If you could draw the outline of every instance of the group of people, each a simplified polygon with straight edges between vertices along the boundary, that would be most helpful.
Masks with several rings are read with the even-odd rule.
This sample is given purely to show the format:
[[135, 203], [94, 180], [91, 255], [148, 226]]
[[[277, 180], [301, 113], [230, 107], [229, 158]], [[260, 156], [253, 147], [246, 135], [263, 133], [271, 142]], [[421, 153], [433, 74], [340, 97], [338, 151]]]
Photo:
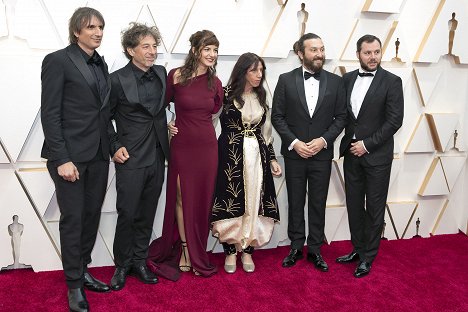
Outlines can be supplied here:
[[[285, 161], [285, 174], [288, 197], [288, 233], [292, 248], [282, 263], [283, 267], [290, 267], [303, 257], [302, 248], [307, 243], [307, 258], [319, 270], [328, 272], [328, 266], [319, 251], [324, 238], [325, 210], [335, 140], [345, 127], [339, 155], [344, 157], [346, 197], [353, 251], [335, 261], [342, 263], [360, 260], [354, 274], [358, 278], [369, 273], [379, 245], [393, 156], [393, 135], [403, 123], [403, 96], [401, 79], [380, 67], [381, 43], [377, 37], [368, 34], [358, 40], [356, 54], [362, 68], [340, 77], [324, 70], [325, 50], [321, 38], [313, 33], [304, 34], [293, 46], [303, 66], [279, 76], [270, 111], [264, 86], [266, 66], [264, 60], [254, 53], [244, 53], [239, 58], [224, 89], [216, 74], [219, 42], [214, 33], [207, 30], [198, 31], [190, 37], [190, 49], [184, 64], [166, 74], [165, 68], [154, 64], [161, 38], [158, 28], [132, 22], [122, 34], [122, 48], [129, 61], [127, 65], [109, 75], [107, 65], [96, 49], [100, 46], [105, 24], [103, 16], [95, 9], [83, 7], [75, 11], [69, 22], [69, 46], [45, 56], [42, 66], [41, 117], [45, 140], [42, 153], [55, 186], [60, 212], [60, 234], [62, 261], [68, 289], [68, 303], [71, 311], [89, 311], [89, 305], [83, 288], [99, 292], [123, 289], [128, 275], [133, 275], [146, 284], [158, 283], [158, 276], [176, 281], [183, 271], [206, 277], [218, 272], [206, 251], [210, 229], [223, 245], [226, 258], [224, 268], [228, 274], [237, 270], [237, 253], [241, 254], [242, 269], [248, 273], [256, 271], [251, 253], [270, 240], [275, 224], [280, 219], [273, 177], [283, 174], [273, 149], [272, 127], [276, 129], [282, 140], [281, 152]], [[98, 229], [101, 209], [107, 187], [109, 155], [115, 163], [118, 217], [113, 247], [115, 270], [109, 285], [94, 278], [87, 270]], [[167, 177], [166, 203], [162, 236], [150, 243], [153, 222], [164, 179], [165, 159], [169, 165]], [[176, 120], [167, 124], [166, 109], [172, 102], [176, 111]], [[306, 192], [308, 201], [308, 235], [305, 230], [304, 211]], [[217, 140], [213, 123], [220, 120], [222, 131]]]

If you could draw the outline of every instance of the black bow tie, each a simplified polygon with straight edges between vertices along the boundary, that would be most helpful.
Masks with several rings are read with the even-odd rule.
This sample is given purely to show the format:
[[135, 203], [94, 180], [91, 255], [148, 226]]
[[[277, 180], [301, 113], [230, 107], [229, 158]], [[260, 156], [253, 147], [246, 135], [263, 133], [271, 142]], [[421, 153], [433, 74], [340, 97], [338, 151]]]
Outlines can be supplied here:
[[90, 57], [87, 62], [89, 64], [96, 64], [94, 65], [99, 66], [102, 62], [101, 58], [96, 52], [93, 54], [94, 55]]
[[309, 71], [304, 71], [304, 79], [307, 80], [311, 77], [315, 78], [316, 80], [320, 80], [320, 71], [312, 74], [313, 73], [307, 72]]
[[360, 73], [362, 72], [358, 72], [358, 75], [361, 77], [372, 77], [375, 75], [372, 73], [366, 72]]
[[152, 81], [155, 77], [155, 76], [152, 70], [151, 69], [149, 70], [143, 74], [142, 79], [147, 79], [145, 80]]

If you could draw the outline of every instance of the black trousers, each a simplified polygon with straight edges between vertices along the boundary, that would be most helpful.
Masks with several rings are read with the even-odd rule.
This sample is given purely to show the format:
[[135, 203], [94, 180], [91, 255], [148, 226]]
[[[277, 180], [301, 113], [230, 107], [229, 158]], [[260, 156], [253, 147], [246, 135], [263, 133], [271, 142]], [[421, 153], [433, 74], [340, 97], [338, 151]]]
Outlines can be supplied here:
[[68, 288], [77, 288], [82, 287], [83, 280], [83, 273], [87, 271], [87, 266], [91, 261], [91, 253], [93, 249], [97, 234], [101, 213], [101, 208], [106, 192], [109, 166], [109, 162], [104, 160], [97, 160], [83, 163], [74, 163], [78, 170], [79, 174], [79, 179], [74, 182], [67, 181], [58, 175], [57, 166], [52, 162], [47, 162], [47, 167], [51, 177], [55, 184], [57, 201], [61, 215], [59, 225], [62, 262]]
[[130, 267], [128, 266], [144, 263], [147, 257], [149, 242], [151, 237], [153, 224], [158, 203], [164, 179], [165, 166], [162, 150], [158, 147], [157, 158], [152, 166], [136, 169], [117, 169], [116, 174], [117, 202], [118, 219], [117, 222], [113, 248], [115, 265], [119, 267]]
[[351, 238], [355, 250], [359, 255], [361, 261], [365, 261], [372, 262], [375, 258], [378, 251], [384, 220], [386, 203], [390, 178], [391, 168], [391, 163], [383, 165], [375, 166], [369, 165], [365, 158], [352, 155], [349, 150], [345, 153], [344, 162], [344, 173], [345, 179], [346, 201]]
[[318, 253], [324, 240], [325, 210], [331, 172], [331, 160], [317, 160], [313, 158], [305, 159], [295, 159], [285, 158], [285, 174], [288, 197], [288, 236], [291, 241], [291, 248], [298, 249], [302, 249], [306, 240], [304, 210], [306, 194], [306, 189], [308, 196], [308, 229], [307, 244], [309, 253]]

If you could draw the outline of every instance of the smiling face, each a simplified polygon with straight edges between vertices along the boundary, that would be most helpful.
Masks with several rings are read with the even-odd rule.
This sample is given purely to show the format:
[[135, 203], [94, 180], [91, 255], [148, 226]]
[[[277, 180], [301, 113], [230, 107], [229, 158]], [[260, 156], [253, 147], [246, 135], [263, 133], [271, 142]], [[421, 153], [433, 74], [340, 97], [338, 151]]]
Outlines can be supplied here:
[[298, 51], [298, 54], [303, 63], [303, 66], [307, 69], [313, 72], [317, 72], [321, 70], [325, 61], [325, 49], [322, 40], [318, 38], [308, 39], [304, 41], [304, 51]]
[[157, 55], [157, 43], [152, 35], [147, 35], [141, 39], [139, 43], [136, 47], [132, 48], [127, 48], [127, 52], [131, 55], [133, 64], [142, 70], [146, 72], [154, 63], [156, 59]]
[[361, 67], [363, 70], [371, 72], [376, 70], [380, 64], [382, 55], [381, 54], [381, 47], [378, 41], [376, 40], [370, 42], [362, 42], [360, 51], [357, 51], [356, 54], [360, 62]]
[[262, 81], [263, 74], [264, 70], [263, 66], [261, 62], [258, 62], [258, 64], [252, 64], [247, 71], [246, 75], [245, 73], [245, 78], [246, 82], [244, 92], [250, 92], [253, 88], [257, 88], [260, 84]]
[[218, 54], [218, 46], [214, 45], [209, 45], [205, 46], [200, 50], [198, 62], [199, 72], [203, 72], [207, 70], [206, 69], [210, 67], [215, 66], [217, 60]]
[[87, 25], [84, 25], [79, 32], [75, 32], [74, 34], [77, 39], [77, 43], [88, 55], [92, 55], [95, 49], [97, 49], [101, 44], [103, 33], [104, 25], [96, 16], [92, 16], [92, 17]]

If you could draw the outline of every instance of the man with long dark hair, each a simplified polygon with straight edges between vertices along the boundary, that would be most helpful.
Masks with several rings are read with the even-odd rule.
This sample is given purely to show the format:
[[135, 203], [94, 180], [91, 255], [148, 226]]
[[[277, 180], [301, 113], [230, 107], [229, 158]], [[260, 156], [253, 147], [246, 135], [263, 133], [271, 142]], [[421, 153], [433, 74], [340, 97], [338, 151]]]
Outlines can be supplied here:
[[107, 128], [110, 116], [108, 102], [110, 90], [107, 65], [95, 50], [100, 46], [105, 23], [101, 13], [92, 8], [82, 7], [75, 11], [69, 22], [69, 46], [45, 56], [42, 66], [42, 74], [41, 118], [45, 139], [41, 156], [47, 159], [47, 168], [55, 184], [57, 200], [61, 214], [59, 227], [62, 262], [68, 288], [68, 303], [71, 311], [88, 311], [89, 306], [82, 286], [92, 291], [103, 292], [109, 291], [109, 286], [95, 279], [87, 270], [87, 266], [91, 261], [91, 252], [94, 246], [98, 229], [102, 204], [106, 191], [109, 166], [109, 141], [107, 135]]
[[[325, 50], [324, 45], [320, 37], [312, 33], [306, 33], [294, 45], [294, 49], [299, 56], [302, 66], [280, 76], [274, 94], [272, 110], [272, 123], [282, 139], [281, 151], [285, 161], [285, 174], [288, 197], [288, 235], [291, 241], [291, 249], [288, 256], [283, 260], [282, 267], [290, 267], [303, 257], [302, 250], [307, 237], [307, 258], [318, 269], [322, 271], [328, 271], [328, 266], [320, 254], [320, 248], [324, 240], [325, 210], [331, 171], [331, 163], [333, 156], [333, 144], [336, 138], [344, 128], [347, 117], [344, 86], [341, 78], [323, 69], [325, 58]], [[306, 190], [308, 191], [308, 236], [305, 232], [304, 208], [305, 204]]]

